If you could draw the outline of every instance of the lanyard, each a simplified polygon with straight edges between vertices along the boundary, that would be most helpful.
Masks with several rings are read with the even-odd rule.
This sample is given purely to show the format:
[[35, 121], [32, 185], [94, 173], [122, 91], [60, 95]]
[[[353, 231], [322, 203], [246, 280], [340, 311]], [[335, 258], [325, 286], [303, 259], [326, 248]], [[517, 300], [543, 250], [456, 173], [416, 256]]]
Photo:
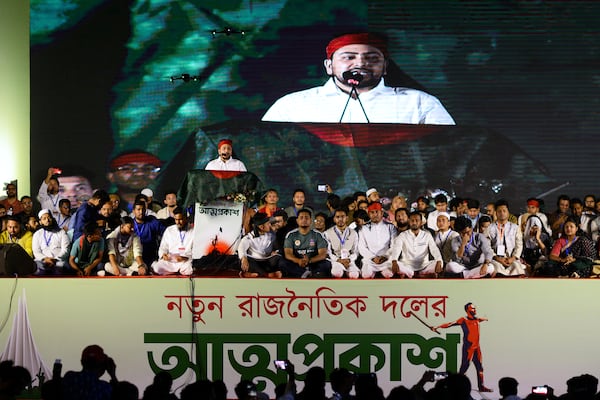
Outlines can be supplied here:
[[474, 236], [473, 232], [470, 237], [470, 239], [466, 246], [465, 245], [465, 249], [464, 253], [467, 254], [468, 254], [468, 252], [469, 248], [473, 241]]
[[[183, 247], [185, 236], [186, 236], [186, 232], [184, 231], [179, 231], [179, 235], [181, 244]], [[183, 232], [183, 236], [182, 234]]]
[[349, 232], [348, 228], [346, 228], [342, 237], [338, 231], [337, 227], [335, 227], [334, 231], [339, 240], [341, 244], [341, 247], [343, 247], [345, 242], [349, 236]]
[[571, 248], [570, 246], [577, 240], [577, 236], [575, 236], [571, 242], [567, 241], [567, 243], [565, 247], [563, 248], [566, 255], [568, 256], [570, 254]]
[[438, 242], [440, 243], [440, 247], [443, 248], [448, 239], [449, 235], [451, 231], [450, 228], [445, 235], [445, 238], [443, 238], [441, 232], [438, 232]]
[[142, 236], [143, 231], [144, 233], [145, 224], [143, 223], [139, 225], [138, 224], [137, 220], [134, 219], [134, 228], [136, 232], [136, 234], [141, 238]]
[[50, 242], [52, 238], [52, 233], [50, 233], [50, 235], [47, 239], [46, 235], [46, 231], [44, 230], [43, 234], [45, 243], [46, 243], [46, 247], [49, 247]]

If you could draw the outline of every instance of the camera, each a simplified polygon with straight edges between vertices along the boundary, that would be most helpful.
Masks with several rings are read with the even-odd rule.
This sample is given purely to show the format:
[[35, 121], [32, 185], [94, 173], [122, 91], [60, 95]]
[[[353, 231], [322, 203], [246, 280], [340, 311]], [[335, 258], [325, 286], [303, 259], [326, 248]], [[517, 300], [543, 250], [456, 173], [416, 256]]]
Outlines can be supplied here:
[[435, 372], [434, 375], [434, 381], [438, 381], [444, 379], [448, 377], [448, 373], [446, 372]]
[[287, 368], [287, 362], [284, 360], [275, 360], [274, 363], [275, 367], [278, 369], [286, 370]]
[[320, 184], [317, 186], [317, 190], [320, 192], [326, 192], [327, 190], [327, 185], [325, 184]]
[[542, 385], [538, 386], [533, 386], [532, 389], [531, 393], [536, 394], [544, 394], [544, 395], [548, 394], [548, 386], [546, 385]]

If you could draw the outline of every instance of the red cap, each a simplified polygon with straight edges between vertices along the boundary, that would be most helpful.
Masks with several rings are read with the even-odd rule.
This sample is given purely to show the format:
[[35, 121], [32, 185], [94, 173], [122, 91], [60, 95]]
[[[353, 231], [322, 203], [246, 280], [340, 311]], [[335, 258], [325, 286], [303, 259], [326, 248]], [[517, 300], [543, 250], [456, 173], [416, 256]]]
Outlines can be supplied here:
[[387, 43], [381, 36], [373, 33], [354, 33], [350, 34], [346, 34], [335, 38], [330, 41], [326, 48], [327, 59], [330, 59], [333, 53], [342, 47], [353, 44], [361, 44], [373, 46], [380, 50], [387, 59], [388, 56]]
[[228, 139], [223, 139], [218, 142], [218, 148], [219, 150], [221, 146], [225, 144], [232, 146], [232, 140]]
[[372, 202], [368, 207], [368, 211], [377, 210], [382, 210], [382, 204], [379, 202]]
[[539, 208], [540, 204], [539, 201], [532, 199], [533, 200], [529, 200], [527, 203], [528, 206], [534, 206]]
[[158, 167], [162, 167], [162, 161], [157, 157], [149, 153], [143, 152], [130, 152], [122, 154], [114, 158], [110, 163], [110, 169], [115, 171], [118, 167], [134, 163], [141, 163], [150, 164]]

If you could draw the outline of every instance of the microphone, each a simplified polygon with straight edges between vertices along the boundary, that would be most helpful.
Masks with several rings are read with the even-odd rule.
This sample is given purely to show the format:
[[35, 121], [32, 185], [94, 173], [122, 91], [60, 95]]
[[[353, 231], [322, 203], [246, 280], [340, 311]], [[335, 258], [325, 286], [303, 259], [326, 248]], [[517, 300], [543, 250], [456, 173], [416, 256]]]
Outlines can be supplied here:
[[350, 92], [347, 100], [339, 120], [340, 124], [347, 109], [350, 100], [354, 95], [360, 106], [365, 117], [367, 123], [371, 123], [367, 115], [359, 96], [358, 92], [357, 87], [363, 79], [364, 77], [361, 73], [357, 71], [353, 71], [349, 70], [342, 73], [342, 77], [352, 88]]
[[362, 74], [360, 72], [356, 71], [344, 71], [342, 75], [343, 79], [349, 84], [353, 86], [357, 86], [363, 79], [364, 78]]

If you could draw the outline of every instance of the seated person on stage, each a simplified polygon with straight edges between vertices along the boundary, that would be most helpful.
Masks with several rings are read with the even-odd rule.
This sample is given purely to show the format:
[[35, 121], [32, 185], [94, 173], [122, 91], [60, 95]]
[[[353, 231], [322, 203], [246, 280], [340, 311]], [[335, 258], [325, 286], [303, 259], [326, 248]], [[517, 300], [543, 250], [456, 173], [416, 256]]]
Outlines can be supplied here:
[[102, 204], [98, 212], [98, 216], [96, 221], [99, 227], [101, 228], [103, 236], [105, 239], [109, 234], [120, 226], [120, 218], [117, 214], [113, 214], [113, 201], [109, 200]]
[[447, 212], [443, 212], [438, 214], [437, 219], [437, 223], [438, 229], [434, 236], [435, 243], [440, 251], [443, 260], [445, 265], [451, 261], [454, 253], [452, 249], [452, 240], [460, 235], [456, 231], [452, 230], [450, 222], [450, 216]]
[[556, 240], [549, 255], [549, 261], [541, 268], [537, 271], [539, 276], [547, 276], [551, 277], [566, 276], [577, 278], [590, 276], [592, 270], [593, 260], [596, 259], [598, 254], [593, 242], [584, 235], [578, 236], [578, 225], [574, 218], [570, 217], [565, 220], [560, 238]]
[[422, 228], [423, 222], [422, 213], [415, 211], [409, 215], [409, 230], [402, 232], [393, 240], [391, 248], [392, 271], [400, 276], [409, 278], [418, 277], [426, 277], [433, 278], [442, 272], [443, 266], [442, 256], [430, 232]]
[[580, 229], [590, 238], [592, 237], [591, 226], [591, 222], [596, 219], [597, 215], [594, 207], [596, 199], [594, 195], [589, 194], [584, 197], [584, 208], [581, 215], [580, 220]]
[[535, 275], [537, 270], [547, 261], [549, 252], [552, 247], [551, 243], [552, 243], [550, 235], [545, 231], [541, 219], [536, 215], [530, 215], [527, 219], [524, 235], [523, 244], [523, 260], [529, 267], [531, 273]]
[[483, 234], [474, 232], [472, 225], [472, 221], [466, 216], [461, 216], [456, 219], [454, 227], [459, 236], [452, 239], [452, 247], [454, 254], [453, 260], [446, 265], [446, 271], [451, 273], [460, 274], [466, 279], [481, 278], [487, 276], [492, 276], [496, 273], [494, 267], [491, 263], [494, 254], [490, 246], [489, 241]]
[[287, 234], [284, 244], [284, 258], [281, 259], [280, 267], [285, 276], [297, 278], [320, 277], [329, 277], [331, 272], [331, 265], [327, 258], [327, 242], [321, 233], [311, 229], [311, 225], [312, 213], [308, 210], [299, 210], [297, 220], [298, 227]]
[[232, 157], [233, 153], [232, 142], [230, 139], [221, 139], [218, 144], [218, 153], [219, 157], [211, 161], [206, 165], [205, 170], [230, 171], [235, 171], [246, 172], [247, 170], [243, 162], [239, 160]]
[[481, 215], [478, 220], [476, 227], [476, 232], [480, 233], [484, 235], [489, 239], [489, 228], [492, 224], [492, 218], [488, 215]]
[[182, 208], [178, 207], [174, 211], [174, 215], [175, 225], [170, 226], [164, 231], [158, 252], [159, 259], [152, 264], [152, 268], [155, 273], [162, 275], [174, 274], [178, 273], [182, 275], [189, 275], [193, 274], [192, 259], [193, 229], [188, 223], [186, 214]]
[[293, 193], [292, 202], [293, 204], [285, 209], [286, 213], [287, 213], [288, 217], [296, 217], [299, 210], [304, 208], [308, 209], [312, 212], [313, 210], [305, 205], [305, 201], [306, 197], [304, 189], [296, 188]]
[[266, 214], [267, 216], [272, 217], [276, 211], [281, 210], [277, 204], [279, 199], [278, 192], [274, 189], [270, 187], [261, 198], [262, 202], [262, 206], [258, 210], [258, 211]]
[[407, 208], [398, 208], [395, 212], [395, 217], [397, 232], [400, 233], [408, 230], [409, 228], [409, 212]]
[[65, 266], [68, 260], [70, 241], [66, 232], [59, 227], [52, 215], [51, 211], [47, 209], [43, 209], [38, 214], [40, 221], [41, 228], [33, 234], [32, 247], [35, 262], [37, 266], [37, 274], [55, 274], [62, 273]]
[[432, 232], [436, 232], [438, 229], [437, 220], [437, 216], [441, 213], [447, 213], [448, 209], [447, 197], [443, 194], [439, 194], [434, 197], [435, 210], [431, 211], [427, 216], [427, 228]]
[[165, 229], [164, 225], [158, 220], [155, 217], [146, 215], [146, 202], [139, 200], [134, 203], [133, 210], [134, 229], [136, 234], [141, 240], [143, 252], [142, 257], [146, 265], [151, 265], [157, 258], [159, 241], [162, 234]]
[[22, 195], [20, 201], [23, 207], [23, 211], [15, 215], [22, 219], [21, 220], [22, 224], [26, 224], [29, 220], [30, 217], [35, 217], [37, 220], [37, 215], [34, 213], [33, 208], [33, 201], [31, 197], [26, 195], [23, 196]]
[[104, 253], [105, 247], [105, 242], [102, 236], [101, 230], [98, 226], [95, 221], [87, 223], [84, 227], [83, 234], [73, 242], [69, 258], [69, 265], [71, 268], [70, 272], [75, 273], [79, 276], [88, 276], [96, 274]]
[[480, 208], [480, 202], [476, 199], [467, 199], [467, 205], [466, 216], [471, 222], [471, 227], [475, 230], [477, 227], [479, 219], [482, 215]]
[[104, 266], [104, 270], [109, 273], [116, 276], [146, 275], [148, 271], [142, 257], [142, 245], [140, 239], [135, 233], [133, 219], [128, 216], [122, 217], [120, 226], [109, 234], [106, 239], [106, 244], [109, 261]]
[[335, 278], [341, 278], [345, 276], [351, 279], [356, 279], [360, 277], [360, 270], [355, 263], [358, 256], [358, 235], [355, 230], [347, 226], [348, 218], [348, 212], [343, 208], [335, 211], [333, 219], [335, 224], [334, 226], [325, 231], [324, 235], [328, 242], [328, 258], [331, 263], [331, 275]]
[[[296, 122], [360, 122], [426, 124], [454, 125], [454, 121], [437, 98], [421, 91], [402, 87], [390, 87], [385, 85], [385, 78], [389, 56], [386, 41], [382, 36], [371, 33], [354, 33], [340, 36], [330, 41], [326, 48], [325, 70], [330, 79], [322, 86], [286, 95], [275, 102], [261, 119], [265, 121]], [[353, 87], [356, 87], [360, 101], [354, 95], [350, 100], [341, 120], [342, 114]]]
[[374, 278], [378, 271], [384, 278], [391, 278], [394, 274], [392, 270], [392, 262], [390, 258], [391, 246], [393, 240], [398, 235], [394, 225], [383, 220], [383, 211], [381, 203], [375, 202], [369, 205], [368, 210], [370, 221], [360, 229], [359, 234], [358, 250], [362, 258], [362, 265], [361, 274], [363, 278], [369, 279]]
[[76, 241], [83, 232], [84, 226], [91, 222], [96, 222], [99, 217], [98, 211], [102, 205], [111, 200], [110, 199], [107, 193], [103, 190], [97, 190], [88, 200], [79, 207], [71, 219], [71, 228], [73, 229], [72, 240]]
[[13, 183], [7, 183], [6, 186], [6, 191], [7, 197], [3, 200], [0, 201], [0, 204], [4, 205], [8, 216], [15, 215], [23, 211], [23, 207], [17, 196], [17, 186]]
[[56, 219], [57, 224], [59, 228], [67, 232], [69, 228], [71, 217], [71, 204], [70, 200], [65, 198], [59, 201], [59, 214]]
[[170, 218], [174, 218], [173, 212], [177, 206], [177, 192], [174, 190], [168, 190], [165, 195], [165, 199], [163, 201], [165, 207], [159, 210], [156, 216], [158, 219], [165, 220]]
[[29, 231], [22, 229], [21, 221], [19, 217], [13, 215], [7, 217], [6, 230], [0, 233], [0, 244], [12, 244], [10, 243], [18, 244], [25, 250], [30, 257], [33, 257], [32, 242], [33, 234]]
[[[140, 201], [144, 203], [145, 207], [145, 215], [148, 216], [157, 217], [156, 213], [151, 209], [148, 208], [149, 203], [148, 198], [145, 194], [141, 193], [140, 193], [135, 196], [134, 203]], [[129, 215], [129, 216], [133, 218], [134, 216], [133, 210]]]
[[328, 215], [323, 212], [319, 212], [315, 214], [315, 217], [313, 223], [313, 229], [323, 234], [326, 231], [327, 227], [327, 216]]
[[376, 202], [380, 202], [380, 197], [379, 193], [376, 188], [371, 188], [366, 191], [366, 199], [369, 205], [370, 204]]
[[240, 277], [258, 277], [281, 278], [282, 274], [278, 267], [281, 257], [276, 249], [276, 238], [275, 234], [271, 229], [270, 218], [265, 214], [259, 212], [252, 217], [252, 231], [245, 235], [241, 240], [237, 250], [241, 265]]
[[362, 209], [359, 209], [354, 212], [353, 217], [353, 222], [348, 226], [352, 229], [359, 233], [361, 229], [369, 220], [368, 212], [367, 211]]
[[40, 186], [37, 197], [42, 209], [49, 209], [52, 213], [54, 218], [58, 221], [59, 211], [59, 204], [60, 200], [65, 198], [67, 198], [59, 193], [59, 182], [56, 176], [61, 173], [61, 170], [53, 167], [49, 167], [46, 177]]
[[128, 212], [121, 208], [121, 199], [118, 193], [109, 193], [109, 197], [112, 203], [113, 209], [113, 214], [117, 215], [120, 218], [128, 215]]
[[155, 201], [154, 200], [154, 193], [152, 189], [148, 188], [144, 188], [140, 193], [141, 194], [145, 196], [146, 196], [147, 205], [147, 209], [152, 211], [154, 216], [156, 216], [156, 214], [162, 207], [159, 202]]
[[507, 201], [502, 199], [495, 202], [496, 214], [496, 221], [489, 226], [487, 233], [490, 240], [491, 247], [495, 254], [492, 260], [496, 273], [507, 276], [521, 276], [526, 274], [526, 266], [520, 260], [523, 248], [523, 238], [522, 233], [518, 225], [508, 220], [510, 214]]
[[570, 200], [569, 196], [562, 194], [557, 199], [557, 209], [552, 213], [548, 217], [548, 224], [550, 225], [551, 233], [553, 240], [556, 240], [563, 231], [563, 225], [570, 216]]
[[532, 215], [538, 216], [538, 219], [542, 221], [544, 229], [548, 234], [552, 234], [548, 224], [548, 219], [546, 215], [540, 211], [540, 201], [535, 198], [528, 198], [527, 201], [527, 212], [520, 215], [518, 219], [518, 223], [523, 233], [525, 232], [525, 226], [529, 217]]
[[276, 249], [283, 249], [284, 245], [285, 238], [289, 232], [297, 227], [296, 221], [296, 217], [292, 218], [294, 219], [293, 224], [289, 223], [289, 219], [287, 213], [283, 210], [277, 210], [274, 214], [270, 219], [271, 223], [271, 229], [276, 235]]
[[37, 216], [35, 215], [31, 215], [25, 220], [21, 220], [22, 225], [24, 222], [25, 230], [26, 231], [28, 231], [32, 233], [32, 234], [36, 232], [39, 227], [39, 220]]

